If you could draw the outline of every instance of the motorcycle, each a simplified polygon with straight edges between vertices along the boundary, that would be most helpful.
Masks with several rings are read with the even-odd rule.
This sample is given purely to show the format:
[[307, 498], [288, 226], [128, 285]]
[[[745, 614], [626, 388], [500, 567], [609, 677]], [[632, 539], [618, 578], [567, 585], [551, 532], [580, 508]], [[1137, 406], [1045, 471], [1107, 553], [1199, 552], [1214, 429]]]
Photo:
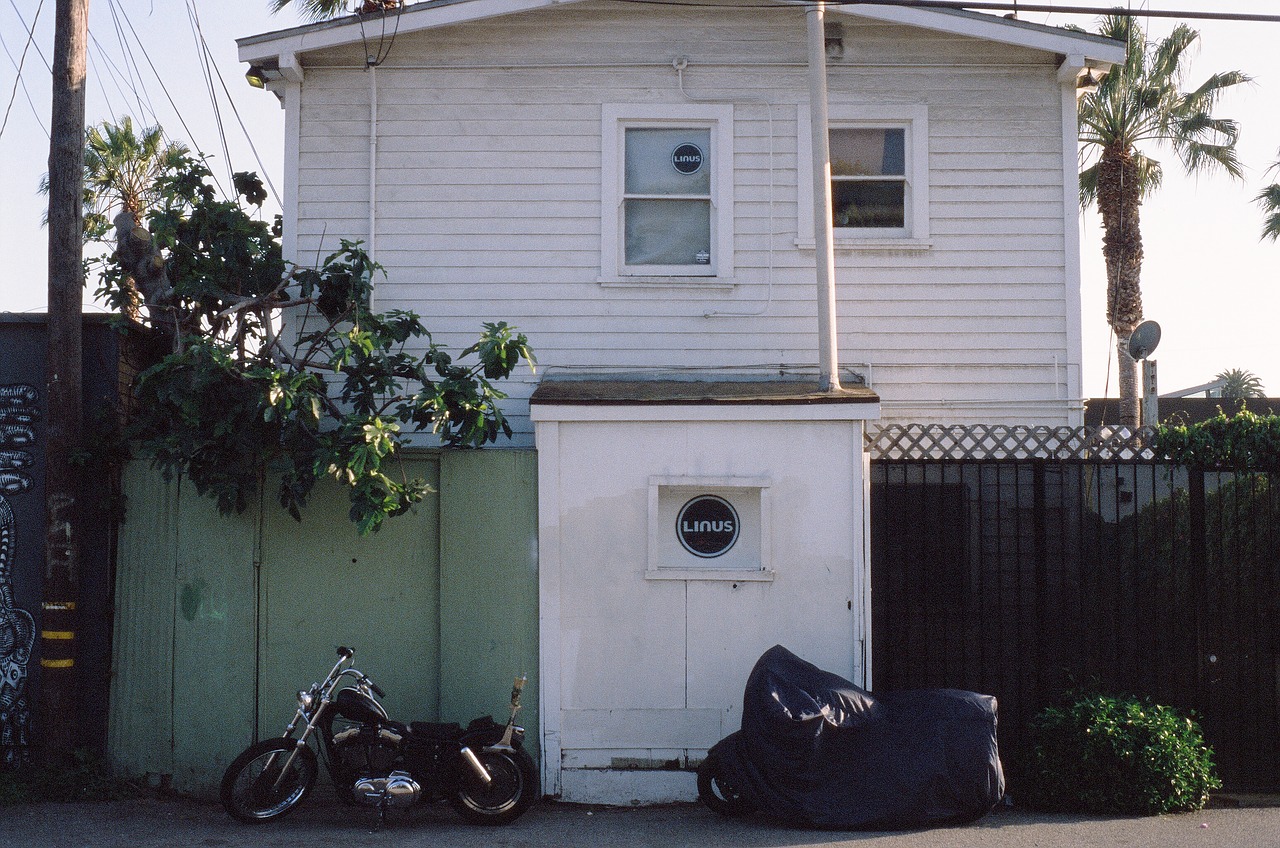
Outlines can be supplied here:
[[997, 706], [995, 697], [966, 691], [944, 689], [883, 692], [875, 695], [830, 672], [823, 671], [778, 645], [763, 653], [750, 674], [744, 692], [742, 727], [714, 745], [696, 771], [699, 797], [712, 811], [735, 818], [757, 811], [795, 825], [845, 829], [890, 830], [964, 823], [984, 816], [1002, 799], [1005, 785], [996, 736]]
[[366, 675], [351, 665], [355, 651], [339, 646], [338, 660], [324, 681], [298, 692], [296, 713], [282, 736], [255, 742], [231, 762], [220, 784], [220, 799], [227, 812], [240, 822], [259, 823], [274, 820], [292, 811], [308, 797], [318, 777], [318, 757], [308, 741], [314, 735], [340, 798], [347, 802], [377, 808], [381, 827], [389, 809], [407, 807], [426, 800], [447, 800], [468, 823], [486, 825], [506, 825], [522, 815], [538, 794], [539, 780], [532, 758], [522, 747], [524, 729], [514, 723], [526, 677], [516, 678], [511, 694], [510, 717], [504, 726], [489, 716], [477, 718], [464, 728], [457, 723], [403, 722], [392, 720], [378, 699], [386, 694]]

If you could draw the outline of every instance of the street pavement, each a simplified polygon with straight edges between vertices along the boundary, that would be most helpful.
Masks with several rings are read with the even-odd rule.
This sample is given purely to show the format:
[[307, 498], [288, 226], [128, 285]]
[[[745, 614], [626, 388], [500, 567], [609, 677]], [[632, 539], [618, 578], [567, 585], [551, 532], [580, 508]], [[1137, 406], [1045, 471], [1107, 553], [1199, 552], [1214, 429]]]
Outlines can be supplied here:
[[231, 820], [216, 803], [179, 799], [146, 799], [104, 803], [46, 804], [0, 808], [0, 846], [19, 848], [265, 848], [313, 845], [383, 848], [634, 848], [834, 848], [839, 845], [866, 848], [1084, 848], [1122, 846], [1128, 848], [1254, 848], [1280, 847], [1280, 807], [1211, 809], [1197, 813], [1142, 818], [1044, 815], [1003, 808], [969, 826], [898, 833], [829, 832], [789, 828], [764, 819], [728, 820], [694, 804], [633, 808], [593, 807], [546, 802], [534, 806], [524, 817], [504, 828], [466, 826], [447, 806], [428, 806], [392, 815], [383, 830], [371, 832], [377, 816], [370, 810], [327, 803], [322, 791], [285, 819], [263, 825], [244, 825]]

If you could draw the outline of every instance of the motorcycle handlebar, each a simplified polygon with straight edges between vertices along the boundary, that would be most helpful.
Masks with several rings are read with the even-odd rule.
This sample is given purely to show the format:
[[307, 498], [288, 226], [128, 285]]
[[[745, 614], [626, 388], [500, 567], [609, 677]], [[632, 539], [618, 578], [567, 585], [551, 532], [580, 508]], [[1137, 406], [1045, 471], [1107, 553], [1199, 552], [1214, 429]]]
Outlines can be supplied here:
[[385, 693], [379, 686], [367, 677], [363, 677], [363, 682], [367, 684], [372, 691], [380, 698], [385, 698]]
[[339, 646], [337, 649], [337, 654], [344, 659], [351, 659], [354, 655], [354, 651], [346, 646]]

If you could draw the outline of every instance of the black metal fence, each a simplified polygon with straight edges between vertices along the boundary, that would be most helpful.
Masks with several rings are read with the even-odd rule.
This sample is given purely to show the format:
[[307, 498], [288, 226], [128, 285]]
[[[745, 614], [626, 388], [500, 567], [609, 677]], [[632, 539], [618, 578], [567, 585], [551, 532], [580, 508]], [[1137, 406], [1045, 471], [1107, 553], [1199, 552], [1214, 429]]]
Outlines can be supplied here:
[[1000, 704], [1002, 753], [1013, 776], [1028, 765], [1028, 721], [1072, 687], [1093, 686], [1134, 694], [1195, 712], [1214, 751], [1220, 774], [1231, 788], [1280, 788], [1280, 639], [1277, 634], [1280, 581], [1280, 485], [1269, 475], [1194, 471], [1138, 458], [1119, 462], [1082, 459], [915, 459], [899, 457], [872, 461], [871, 492], [874, 680], [877, 689], [956, 687], [995, 694]]

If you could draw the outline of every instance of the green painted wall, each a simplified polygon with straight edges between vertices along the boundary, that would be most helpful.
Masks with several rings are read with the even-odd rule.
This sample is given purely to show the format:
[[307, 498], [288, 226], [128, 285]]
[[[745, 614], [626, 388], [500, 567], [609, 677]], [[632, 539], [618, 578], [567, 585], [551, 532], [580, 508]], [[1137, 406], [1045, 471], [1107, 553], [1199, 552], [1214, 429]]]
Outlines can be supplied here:
[[417, 452], [406, 461], [406, 473], [424, 478], [436, 491], [410, 514], [388, 521], [380, 532], [361, 539], [347, 518], [347, 498], [336, 486], [319, 485], [299, 524], [268, 499], [266, 508], [227, 518], [189, 486], [166, 484], [142, 462], [130, 465], [123, 478], [130, 511], [119, 538], [109, 753], [116, 766], [131, 774], [171, 774], [176, 790], [211, 795], [227, 763], [252, 740], [280, 734], [293, 713], [293, 694], [327, 673], [340, 643], [356, 649], [356, 665], [386, 690], [388, 711], [399, 720], [466, 720], [487, 713], [503, 721], [512, 675], [525, 672], [531, 676], [521, 717], [532, 748], [537, 739], [536, 455], [526, 451], [491, 450], [467, 452]]
[[441, 453], [440, 493], [441, 503], [441, 678], [451, 683], [441, 691], [441, 714], [445, 719], [465, 722], [478, 715], [491, 714], [500, 722], [506, 721], [512, 678], [524, 673], [529, 676], [517, 722], [526, 728], [526, 748], [538, 760], [538, 614], [536, 453], [528, 451], [468, 451]]
[[[378, 533], [361, 538], [347, 517], [348, 500], [337, 484], [318, 487], [300, 523], [273, 505], [264, 511], [259, 604], [260, 662], [259, 737], [279, 735], [293, 715], [295, 692], [322, 678], [336, 660], [335, 647], [345, 644], [356, 652], [355, 666], [370, 676], [387, 694], [384, 704], [392, 716], [401, 720], [436, 720], [439, 698], [439, 583], [438, 494], [430, 495], [410, 513], [388, 521]], [[406, 461], [404, 471], [438, 489], [439, 460], [433, 456]]]

